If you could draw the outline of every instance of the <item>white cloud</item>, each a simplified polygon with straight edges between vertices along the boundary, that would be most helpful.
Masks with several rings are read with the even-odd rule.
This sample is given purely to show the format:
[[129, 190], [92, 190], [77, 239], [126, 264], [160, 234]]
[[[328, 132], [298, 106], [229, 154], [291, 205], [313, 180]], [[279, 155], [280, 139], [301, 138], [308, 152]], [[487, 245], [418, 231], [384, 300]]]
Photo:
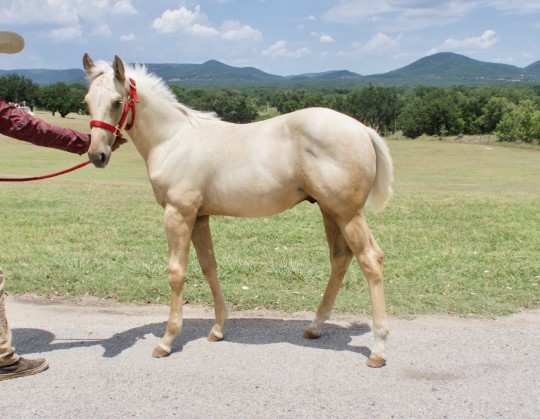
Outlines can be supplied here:
[[323, 43], [331, 43], [335, 42], [333, 38], [329, 35], [323, 34], [319, 37], [319, 41]]
[[187, 31], [187, 33], [189, 33], [197, 37], [213, 37], [219, 35], [219, 33], [216, 29], [211, 26], [200, 24], [194, 24], [194, 25], [190, 27]]
[[257, 42], [262, 40], [262, 34], [259, 30], [255, 29], [248, 25], [242, 25], [239, 21], [227, 20], [222, 25], [220, 29], [221, 31], [221, 38], [225, 40], [239, 41], [242, 40], [251, 40]]
[[383, 33], [380, 32], [372, 36], [372, 37], [361, 49], [363, 53], [368, 54], [374, 54], [386, 51], [397, 46], [398, 42], [398, 38], [394, 39]]
[[261, 31], [248, 25], [242, 24], [238, 21], [234, 20], [227, 20], [223, 22], [218, 31], [209, 21], [207, 15], [201, 11], [201, 7], [198, 4], [192, 11], [183, 5], [174, 10], [167, 9], [160, 17], [154, 20], [152, 26], [157, 32], [165, 34], [181, 32], [197, 37], [219, 37], [224, 40], [229, 41], [242, 41], [249, 40], [255, 42], [261, 41], [263, 37]]
[[286, 43], [286, 41], [278, 41], [262, 52], [263, 55], [265, 55], [273, 57], [283, 56], [287, 54]]
[[472, 1], [468, 2], [463, 0], [451, 1], [405, 0], [379, 0], [375, 2], [368, 0], [344, 0], [324, 13], [322, 19], [334, 23], [354, 24], [361, 22], [366, 22], [388, 31], [396, 31], [413, 30], [436, 26], [444, 25], [455, 22], [465, 16], [472, 10], [479, 7], [480, 1]]
[[319, 42], [324, 43], [332, 43], [336, 41], [330, 35], [313, 31], [309, 34], [313, 37], [318, 38]]
[[333, 7], [322, 15], [323, 19], [327, 21], [339, 23], [352, 23], [367, 20], [375, 16], [398, 11], [403, 7], [392, 3], [399, 3], [398, 1], [380, 0], [375, 2], [368, 0], [346, 0]]
[[64, 25], [69, 24], [76, 19], [76, 14], [73, 13], [73, 7], [65, 1], [59, 0], [50, 0], [45, 2], [38, 0], [12, 0], [10, 5], [6, 5], [3, 1], [0, 17], [0, 23], [6, 23], [24, 25], [38, 23], [45, 23], [51, 25]]
[[71, 26], [69, 27], [64, 27], [55, 29], [50, 32], [52, 39], [57, 42], [62, 42], [67, 40], [71, 40], [81, 38], [82, 34], [82, 29], [78, 26]]
[[499, 11], [510, 14], [525, 14], [539, 12], [540, 10], [540, 2], [536, 0], [514, 0], [510, 1], [502, 0], [488, 0], [486, 3], [494, 8]]
[[103, 24], [97, 26], [92, 30], [91, 35], [98, 36], [106, 37], [110, 36], [112, 32], [107, 24]]
[[219, 32], [213, 27], [207, 23], [207, 15], [201, 12], [198, 4], [193, 11], [190, 10], [183, 6], [174, 10], [167, 9], [160, 17], [155, 19], [152, 25], [152, 27], [161, 33], [174, 33], [181, 32], [200, 37], [210, 37], [219, 35]]
[[131, 33], [124, 35], [120, 36], [120, 38], [119, 39], [124, 42], [127, 42], [135, 40], [136, 37], [134, 33], [132, 31]]
[[472, 53], [490, 48], [498, 42], [498, 38], [496, 36], [496, 32], [492, 30], [486, 30], [483, 34], [477, 37], [473, 37], [462, 39], [458, 39], [450, 38], [446, 40], [439, 46], [429, 51], [429, 53], [434, 53], [444, 51], [457, 51], [469, 53]]
[[[0, 24], [13, 24], [19, 27], [27, 26], [29, 31], [34, 31], [47, 34], [55, 42], [66, 42], [79, 41], [88, 35], [107, 37], [111, 35], [111, 31], [106, 21], [107, 14], [111, 14], [111, 0], [97, 0], [75, 1], [53, 0], [3, 0], [0, 15]], [[131, 0], [120, 0], [119, 3], [130, 3]]]
[[273, 57], [271, 58], [283, 57], [287, 57], [298, 58], [303, 57], [310, 54], [310, 50], [307, 48], [300, 48], [293, 51], [288, 50], [286, 41], [282, 40], [278, 41], [262, 52], [263, 55]]
[[70, 24], [80, 16], [89, 21], [101, 23], [105, 16], [111, 12], [110, 0], [88, 0], [84, 1], [80, 0], [76, 1], [54, 0], [2, 0], [0, 16], [0, 23], [4, 24], [9, 23], [19, 25], [29, 25], [38, 24], [46, 26], [65, 26]]
[[386, 54], [394, 52], [398, 49], [400, 43], [401, 35], [394, 38], [380, 32], [371, 37], [366, 43], [353, 43], [354, 50], [350, 51], [338, 51], [337, 55], [345, 57], [348, 56], [374, 56]]
[[115, 3], [113, 8], [112, 13], [118, 15], [135, 15], [139, 14], [138, 10], [132, 5], [131, 0], [120, 0]]

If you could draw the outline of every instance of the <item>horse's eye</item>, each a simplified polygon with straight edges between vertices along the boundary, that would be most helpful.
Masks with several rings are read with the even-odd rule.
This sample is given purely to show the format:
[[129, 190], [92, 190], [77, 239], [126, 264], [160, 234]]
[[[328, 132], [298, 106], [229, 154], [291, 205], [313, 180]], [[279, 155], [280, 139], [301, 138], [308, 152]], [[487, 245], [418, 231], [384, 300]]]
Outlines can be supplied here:
[[113, 107], [116, 109], [120, 108], [122, 104], [122, 101], [121, 100], [117, 100], [113, 102]]

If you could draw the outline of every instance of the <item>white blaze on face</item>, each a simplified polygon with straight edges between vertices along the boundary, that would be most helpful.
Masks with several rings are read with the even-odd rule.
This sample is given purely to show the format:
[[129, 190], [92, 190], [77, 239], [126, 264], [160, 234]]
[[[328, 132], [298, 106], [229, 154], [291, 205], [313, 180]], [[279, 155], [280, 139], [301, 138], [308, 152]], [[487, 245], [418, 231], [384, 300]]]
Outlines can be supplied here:
[[100, 84], [98, 87], [98, 107], [101, 107], [101, 102], [104, 92], [105, 89], [104, 89], [103, 85]]

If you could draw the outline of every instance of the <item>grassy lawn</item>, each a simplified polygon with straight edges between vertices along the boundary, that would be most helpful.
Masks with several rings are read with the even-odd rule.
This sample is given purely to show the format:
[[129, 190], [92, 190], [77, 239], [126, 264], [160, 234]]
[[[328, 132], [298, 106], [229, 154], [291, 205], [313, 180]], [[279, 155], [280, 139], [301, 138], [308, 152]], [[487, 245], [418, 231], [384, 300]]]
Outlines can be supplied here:
[[[401, 140], [388, 142], [395, 164], [395, 197], [383, 214], [368, 214], [368, 223], [386, 254], [385, 265], [387, 305], [390, 315], [405, 316], [423, 313], [450, 313], [486, 316], [504, 314], [540, 306], [540, 175], [540, 151], [487, 145], [460, 144], [450, 142]], [[142, 159], [130, 143], [114, 153], [106, 171], [90, 166], [55, 179], [25, 183], [0, 183], [0, 264], [6, 273], [8, 291], [18, 293], [32, 292], [51, 297], [88, 295], [142, 303], [169, 302], [166, 241], [162, 225], [162, 209], [155, 203]], [[271, 218], [245, 219], [215, 217], [211, 220], [221, 283], [228, 303], [238, 308], [260, 307], [285, 310], [315, 310], [327, 281], [329, 265], [321, 217], [316, 205], [304, 203], [292, 210]], [[0, 136], [0, 176], [26, 176], [53, 172], [84, 161], [85, 157], [37, 147]], [[336, 311], [358, 313], [370, 312], [367, 285], [357, 264], [353, 261], [336, 304]], [[192, 251], [185, 297], [189, 303], [212, 304], [210, 292]], [[89, 118], [70, 115], [66, 119], [38, 113], [42, 118], [86, 132]]]

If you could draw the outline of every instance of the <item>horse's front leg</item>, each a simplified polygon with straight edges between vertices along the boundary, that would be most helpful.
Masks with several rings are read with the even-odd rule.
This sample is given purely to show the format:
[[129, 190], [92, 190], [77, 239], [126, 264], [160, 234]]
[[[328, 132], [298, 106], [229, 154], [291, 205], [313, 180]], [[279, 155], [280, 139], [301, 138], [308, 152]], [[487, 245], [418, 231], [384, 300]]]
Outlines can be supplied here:
[[168, 244], [168, 255], [169, 259], [168, 270], [168, 278], [171, 291], [171, 299], [169, 317], [165, 334], [158, 345], [154, 349], [152, 356], [158, 358], [168, 356], [171, 352], [171, 347], [174, 339], [182, 329], [183, 321], [183, 287], [186, 277], [191, 234], [195, 220], [195, 215], [184, 215], [179, 212], [173, 206], [167, 206], [165, 210], [164, 223]]

